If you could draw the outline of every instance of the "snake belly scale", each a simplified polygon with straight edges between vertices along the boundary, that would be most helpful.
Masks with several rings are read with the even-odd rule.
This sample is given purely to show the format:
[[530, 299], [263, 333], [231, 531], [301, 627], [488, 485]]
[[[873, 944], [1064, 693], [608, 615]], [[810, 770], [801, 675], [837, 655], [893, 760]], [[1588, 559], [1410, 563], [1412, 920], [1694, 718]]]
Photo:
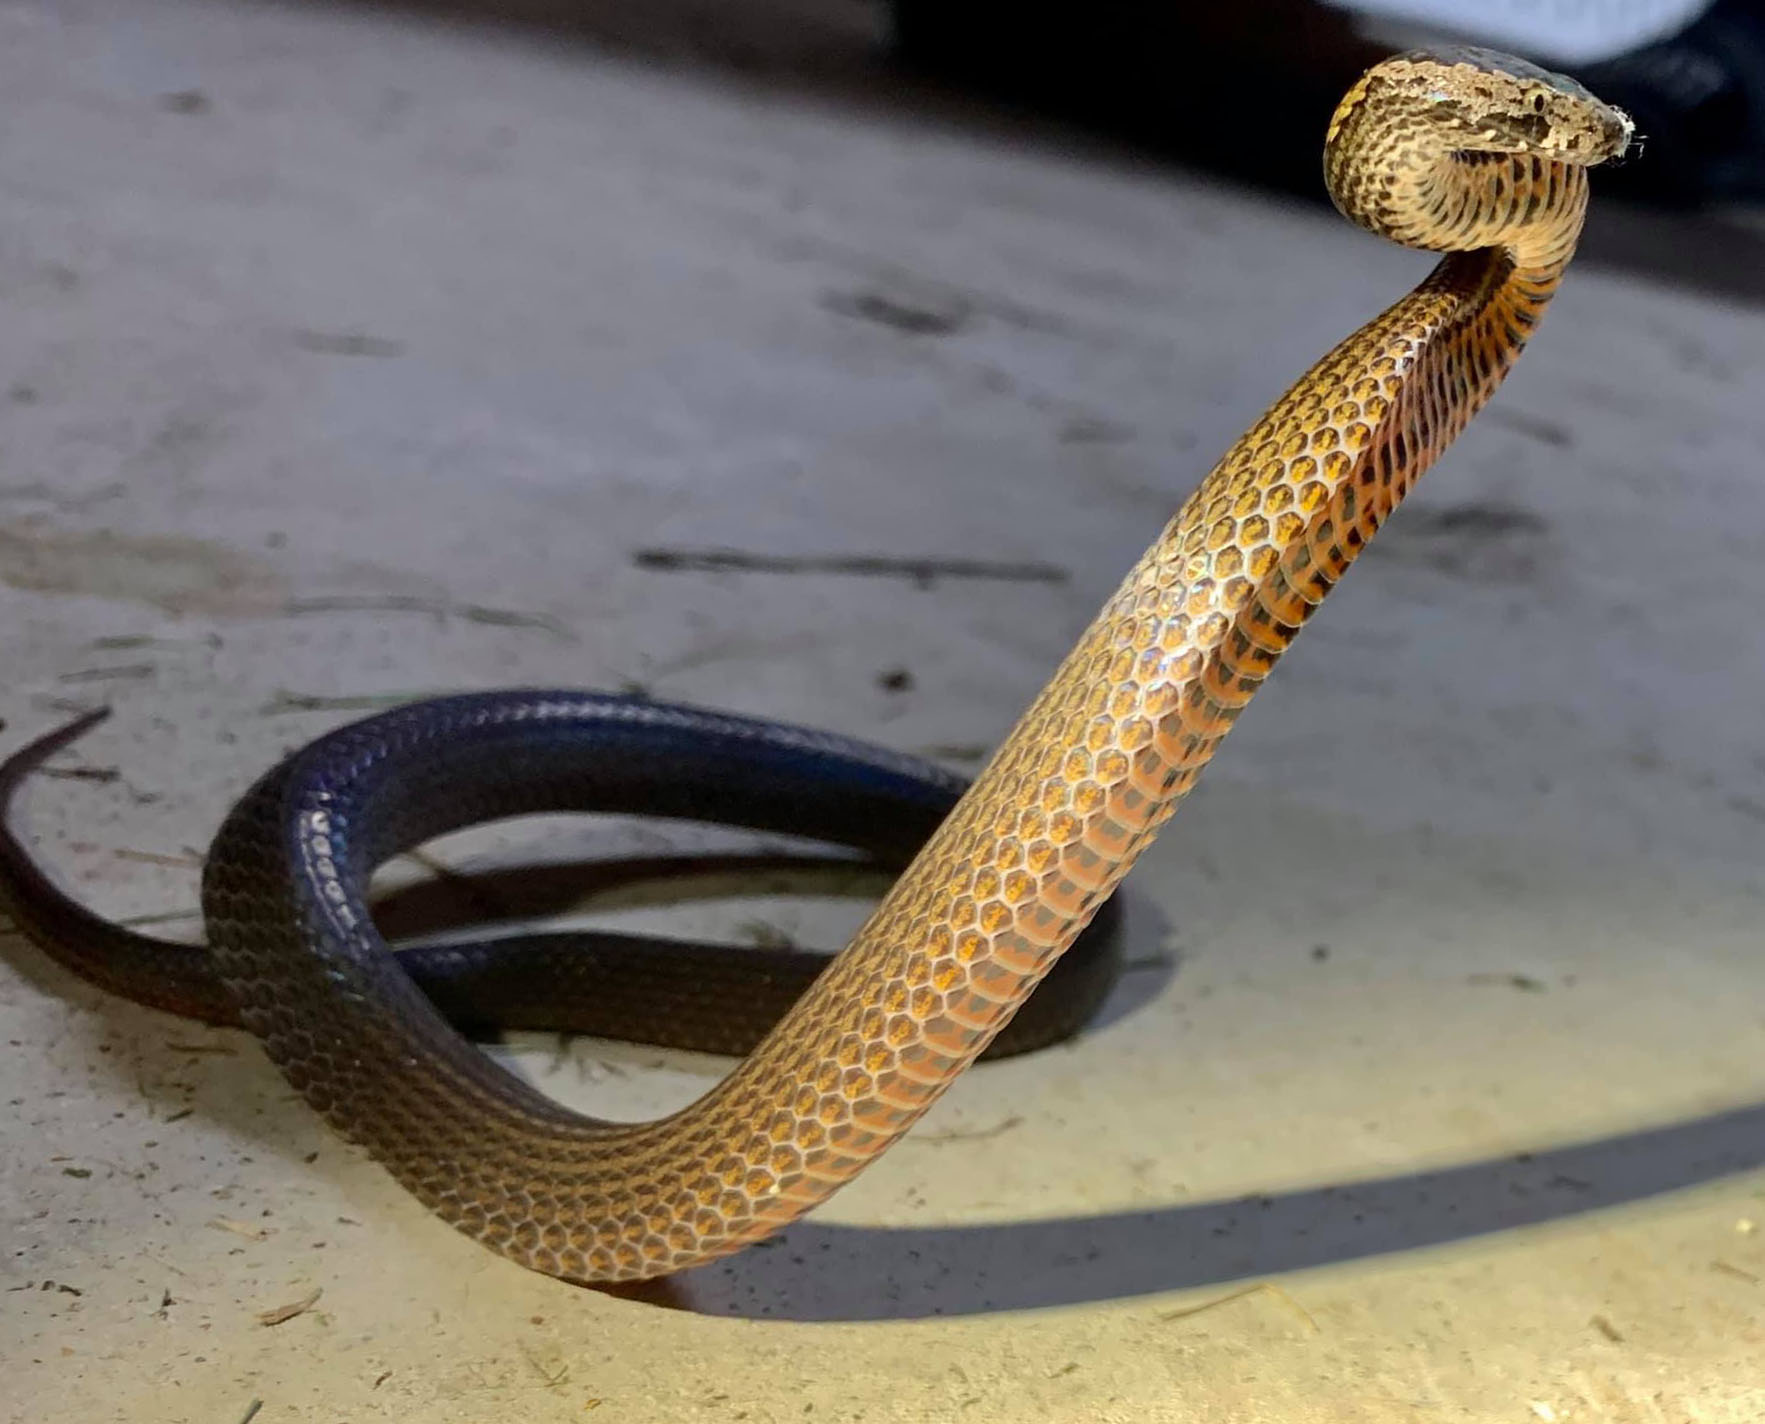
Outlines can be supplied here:
[[[366, 903], [368, 876], [387, 856], [450, 828], [494, 816], [615, 804], [694, 816], [725, 758], [753, 753], [785, 789], [793, 760], [816, 754], [813, 733], [587, 694], [508, 691], [417, 703], [332, 732], [270, 772], [237, 804], [214, 841], [203, 881], [211, 1017], [236, 1016], [316, 1109], [448, 1222], [526, 1267], [582, 1282], [644, 1279], [706, 1262], [767, 1236], [829, 1196], [900, 1136], [995, 1038], [1093, 917], [1185, 794], [1284, 650], [1400, 500], [1495, 390], [1526, 343], [1573, 253], [1587, 202], [1586, 168], [1626, 150], [1631, 123], [1571, 81], [1488, 51], [1461, 49], [1405, 54], [1372, 68], [1339, 105], [1326, 138], [1325, 175], [1336, 205], [1353, 221], [1403, 244], [1445, 254], [1428, 279], [1314, 365], [1226, 454], [1131, 571], [974, 782], [943, 818], [853, 940], [724, 1080], [696, 1103], [660, 1121], [618, 1125], [577, 1116], [507, 1075], [453, 1030], [379, 938]], [[13, 857], [0, 859], [0, 883], [47, 949], [104, 982], [115, 942], [81, 921]], [[587, 777], [580, 754], [584, 733], [635, 739], [617, 775]], [[761, 790], [770, 807], [748, 822], [790, 828], [792, 794]], [[725, 738], [715, 755], [695, 749], [699, 735]]]

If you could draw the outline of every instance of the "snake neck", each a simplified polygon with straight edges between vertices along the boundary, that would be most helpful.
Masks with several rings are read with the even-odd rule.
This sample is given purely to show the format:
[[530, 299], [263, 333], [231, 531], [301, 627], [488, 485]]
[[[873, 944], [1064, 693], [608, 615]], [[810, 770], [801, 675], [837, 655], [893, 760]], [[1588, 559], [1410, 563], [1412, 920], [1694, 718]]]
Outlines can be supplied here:
[[[1132, 776], [1116, 779], [1086, 835], [1087, 910], [1114, 886], [1192, 785], [1279, 658], [1379, 528], [1502, 383], [1538, 325], [1573, 252], [1554, 237], [1546, 245], [1504, 245], [1448, 254], [1419, 286], [1338, 346], [1303, 377], [1230, 449], [1138, 564], [997, 757], [1001, 767], [1059, 765], [1070, 782], [1087, 758], [1051, 753], [1045, 709], [1063, 704], [1086, 709], [1064, 728], [1069, 748], [1083, 748], [1093, 772], [1105, 769], [1096, 749], [1117, 739], [1131, 755]], [[1582, 171], [1561, 166], [1560, 177], [1586, 195]], [[1051, 779], [1040, 787], [1045, 802], [1059, 799]]]
[[[713, 1098], [743, 1100], [756, 1093], [773, 1050], [792, 1062], [773, 1082], [813, 1081], [829, 1102], [855, 1104], [812, 1126], [798, 1174], [775, 1207], [791, 1213], [824, 1196], [913, 1122], [963, 1066], [977, 1056], [1103, 903], [1187, 792], [1287, 646], [1391, 511], [1505, 377], [1554, 290], [1562, 265], [1522, 265], [1505, 249], [1448, 255], [1421, 285], [1321, 360], [1227, 453], [1127, 577], [979, 777], [842, 955]], [[826, 1005], [847, 1000], [865, 1005], [855, 1034]]]

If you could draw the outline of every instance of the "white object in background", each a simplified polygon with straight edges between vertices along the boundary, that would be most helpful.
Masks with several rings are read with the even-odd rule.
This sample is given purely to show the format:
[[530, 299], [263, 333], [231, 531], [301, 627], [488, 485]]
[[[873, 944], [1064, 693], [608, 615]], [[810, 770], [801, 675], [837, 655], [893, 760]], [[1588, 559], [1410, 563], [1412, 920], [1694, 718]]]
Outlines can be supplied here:
[[1710, 7], [1711, 0], [1328, 0], [1338, 7], [1371, 19], [1430, 26], [1472, 42], [1513, 49], [1530, 56], [1563, 63], [1586, 64], [1605, 60], [1679, 32]]

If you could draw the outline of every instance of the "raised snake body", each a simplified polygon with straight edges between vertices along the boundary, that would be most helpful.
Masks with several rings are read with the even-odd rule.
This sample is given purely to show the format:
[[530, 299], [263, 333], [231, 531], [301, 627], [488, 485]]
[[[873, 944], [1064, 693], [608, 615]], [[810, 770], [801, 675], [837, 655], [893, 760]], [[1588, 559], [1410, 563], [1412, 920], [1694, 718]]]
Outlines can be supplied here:
[[[1407, 491], [1494, 391], [1528, 339], [1573, 253], [1587, 201], [1586, 168], [1626, 149], [1630, 122], [1572, 82], [1488, 51], [1457, 50], [1401, 56], [1371, 69], [1341, 103], [1329, 127], [1324, 168], [1333, 199], [1351, 220], [1404, 244], [1447, 253], [1425, 282], [1322, 359], [1233, 446], [1138, 562], [974, 783], [949, 811], [856, 936], [724, 1081], [689, 1108], [653, 1123], [611, 1124], [575, 1115], [503, 1072], [452, 1029], [378, 937], [364, 897], [372, 869], [393, 853], [463, 824], [533, 810], [615, 809], [718, 818], [725, 781], [739, 782], [742, 823], [815, 835], [904, 859], [955, 791], [916, 763], [801, 730], [588, 693], [493, 693], [414, 704], [331, 733], [266, 775], [228, 816], [209, 855], [202, 894], [210, 948], [168, 961], [160, 994], [150, 950], [62, 898], [9, 841], [0, 855], [0, 881], [24, 922], [59, 959], [125, 993], [250, 1028], [304, 1097], [447, 1221], [522, 1264], [572, 1280], [635, 1280], [706, 1262], [766, 1236], [827, 1197], [901, 1135], [997, 1035], [1098, 910], [1184, 795], [1292, 638]], [[827, 810], [807, 782], [840, 763], [845, 810]]]

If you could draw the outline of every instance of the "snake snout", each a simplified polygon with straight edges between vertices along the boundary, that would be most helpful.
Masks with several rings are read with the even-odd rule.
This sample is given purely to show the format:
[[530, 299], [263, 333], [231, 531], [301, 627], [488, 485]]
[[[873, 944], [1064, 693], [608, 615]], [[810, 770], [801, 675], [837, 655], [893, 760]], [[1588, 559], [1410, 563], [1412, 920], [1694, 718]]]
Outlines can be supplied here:
[[1634, 121], [1627, 112], [1614, 106], [1605, 106], [1607, 110], [1604, 138], [1604, 157], [1611, 159], [1620, 159], [1630, 156], [1632, 150], [1639, 142]]

